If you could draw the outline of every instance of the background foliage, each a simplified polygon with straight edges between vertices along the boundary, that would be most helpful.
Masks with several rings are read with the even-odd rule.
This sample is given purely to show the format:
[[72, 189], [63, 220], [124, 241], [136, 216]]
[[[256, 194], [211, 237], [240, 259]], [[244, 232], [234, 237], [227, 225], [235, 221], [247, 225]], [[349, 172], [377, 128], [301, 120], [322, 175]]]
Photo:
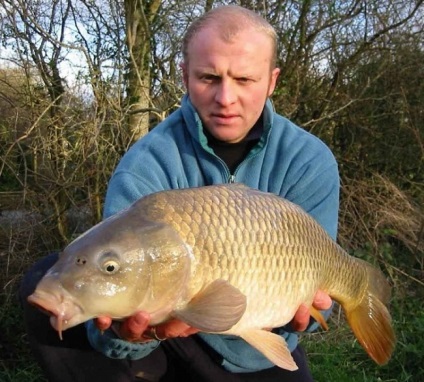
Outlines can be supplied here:
[[423, 297], [424, 273], [423, 163], [424, 155], [424, 90], [423, 1], [373, 0], [328, 1], [318, 0], [288, 1], [233, 1], [55, 0], [0, 0], [0, 264], [3, 271], [0, 276], [0, 381], [38, 381], [42, 378], [27, 349], [14, 292], [24, 270], [39, 257], [62, 247], [74, 237], [101, 219], [102, 203], [108, 180], [119, 159], [132, 143], [151, 129], [177, 107], [184, 91], [179, 70], [181, 36], [191, 21], [205, 11], [220, 4], [238, 3], [261, 13], [276, 27], [279, 43], [278, 64], [282, 70], [273, 101], [277, 111], [324, 140], [337, 156], [342, 178], [342, 192], [339, 241], [351, 253], [381, 266], [394, 284], [392, 311], [399, 342], [393, 360], [383, 368], [375, 367], [359, 348], [344, 323], [342, 315], [334, 314], [331, 333], [317, 333], [305, 338], [315, 377], [319, 381], [423, 381], [424, 337]]

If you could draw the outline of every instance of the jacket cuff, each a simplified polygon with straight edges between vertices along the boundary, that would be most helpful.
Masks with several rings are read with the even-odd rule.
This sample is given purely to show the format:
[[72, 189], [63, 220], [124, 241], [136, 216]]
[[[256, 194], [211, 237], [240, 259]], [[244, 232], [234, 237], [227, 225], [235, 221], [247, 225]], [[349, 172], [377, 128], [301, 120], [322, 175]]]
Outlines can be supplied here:
[[144, 343], [131, 343], [117, 337], [113, 331], [109, 330], [104, 331], [103, 333], [99, 331], [92, 320], [85, 322], [85, 326], [87, 331], [87, 337], [91, 346], [96, 350], [110, 358], [119, 359], [137, 360], [145, 357], [159, 346], [160, 342], [154, 340]]

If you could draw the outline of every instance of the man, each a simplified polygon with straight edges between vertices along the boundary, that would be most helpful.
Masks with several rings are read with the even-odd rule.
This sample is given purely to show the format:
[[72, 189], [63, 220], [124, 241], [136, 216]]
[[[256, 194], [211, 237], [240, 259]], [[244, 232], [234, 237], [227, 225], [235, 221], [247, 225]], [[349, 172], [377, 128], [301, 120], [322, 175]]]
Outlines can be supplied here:
[[[337, 229], [339, 182], [337, 164], [329, 149], [319, 140], [274, 112], [268, 97], [273, 93], [279, 73], [276, 63], [276, 35], [272, 27], [263, 19], [254, 13], [238, 6], [224, 6], [209, 12], [191, 25], [183, 41], [183, 76], [187, 91], [180, 108], [130, 149], [123, 158], [110, 181], [105, 202], [104, 217], [112, 215], [144, 195], [161, 190], [192, 187], [236, 181], [261, 190], [275, 193], [300, 205], [308, 212], [335, 238]], [[75, 328], [65, 344], [59, 345], [52, 339], [40, 340], [47, 324], [25, 305], [29, 337], [35, 355], [51, 380], [64, 381], [84, 381], [94, 377], [104, 381], [303, 381], [312, 381], [303, 350], [297, 344], [298, 339], [295, 331], [311, 330], [317, 325], [309, 323], [308, 307], [301, 306], [290, 325], [273, 330], [285, 338], [299, 367], [298, 371], [291, 372], [276, 367], [248, 344], [236, 337], [201, 333], [177, 320], [153, 328], [149, 326], [149, 315], [145, 312], [139, 312], [119, 325], [106, 316], [86, 323], [89, 347], [82, 326]], [[36, 281], [55, 259], [51, 259], [38, 266], [39, 272], [32, 271], [23, 283], [23, 297], [31, 293]], [[330, 309], [331, 301], [327, 295], [318, 292], [313, 305], [319, 309]]]

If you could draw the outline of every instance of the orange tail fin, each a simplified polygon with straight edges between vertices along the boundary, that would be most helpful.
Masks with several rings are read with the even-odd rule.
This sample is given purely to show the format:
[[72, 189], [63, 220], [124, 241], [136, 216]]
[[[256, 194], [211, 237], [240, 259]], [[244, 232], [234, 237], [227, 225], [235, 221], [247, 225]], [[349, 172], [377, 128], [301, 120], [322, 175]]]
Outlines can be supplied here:
[[390, 287], [382, 272], [365, 262], [368, 275], [368, 289], [361, 301], [356, 307], [350, 308], [348, 305], [345, 310], [348, 322], [359, 342], [373, 360], [378, 364], [382, 365], [388, 362], [394, 349], [396, 340], [394, 331], [392, 326], [390, 313], [384, 304], [388, 302], [390, 291]]

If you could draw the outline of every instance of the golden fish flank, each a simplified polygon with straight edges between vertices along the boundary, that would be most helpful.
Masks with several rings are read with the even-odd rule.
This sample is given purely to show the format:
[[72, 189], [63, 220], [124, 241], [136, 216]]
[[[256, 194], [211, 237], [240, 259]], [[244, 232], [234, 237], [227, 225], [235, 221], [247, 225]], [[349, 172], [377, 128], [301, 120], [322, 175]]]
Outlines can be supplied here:
[[[233, 334], [244, 339], [278, 366], [291, 370], [297, 368], [283, 338], [262, 328], [281, 327], [289, 322], [301, 303], [311, 304], [315, 291], [322, 289], [341, 305], [358, 340], [370, 356], [379, 364], [387, 363], [396, 344], [390, 316], [385, 304], [389, 301], [390, 288], [382, 272], [365, 262], [350, 256], [327, 235], [320, 225], [299, 207], [277, 196], [236, 184], [211, 186], [159, 192], [142, 198], [126, 210], [98, 224], [67, 247], [58, 262], [40, 283], [29, 301], [52, 313], [51, 323], [59, 332], [96, 316], [108, 315], [117, 319], [126, 317], [138, 310], [150, 311], [153, 325], [176, 317], [205, 332]], [[311, 308], [312, 314], [325, 325], [318, 312]]]

